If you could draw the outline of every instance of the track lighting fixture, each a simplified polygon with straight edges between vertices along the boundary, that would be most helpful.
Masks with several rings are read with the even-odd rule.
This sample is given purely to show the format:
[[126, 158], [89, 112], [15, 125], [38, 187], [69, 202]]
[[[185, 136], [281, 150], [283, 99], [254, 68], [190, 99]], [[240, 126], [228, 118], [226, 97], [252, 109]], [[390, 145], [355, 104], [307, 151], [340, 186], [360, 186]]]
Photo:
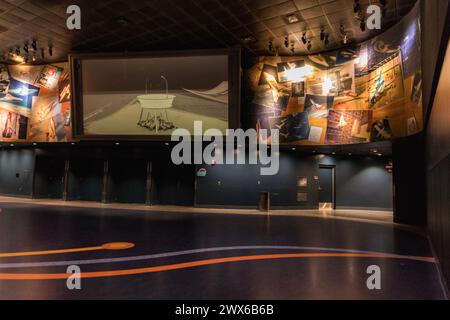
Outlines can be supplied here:
[[19, 55], [21, 54], [20, 47], [17, 47], [15, 51], [15, 53], [17, 56], [21, 56]]
[[340, 30], [341, 40], [342, 44], [346, 45], [347, 43], [348, 45], [348, 36], [346, 31], [345, 30], [345, 26], [342, 24], [341, 23]]
[[359, 13], [361, 10], [361, 6], [359, 0], [355, 0], [353, 8], [355, 14]]
[[324, 41], [325, 39], [325, 32], [324, 28], [321, 28], [320, 37], [321, 41]]
[[49, 45], [48, 52], [49, 50], [49, 55], [52, 56], [53, 56], [53, 46], [51, 45]]
[[360, 28], [362, 32], [365, 32], [366, 30], [366, 24], [365, 19], [362, 19], [360, 22]]
[[306, 32], [304, 32], [301, 39], [304, 45], [308, 44], [307, 43], [306, 34], [307, 36]]
[[347, 34], [345, 34], [342, 38], [342, 43], [343, 45], [347, 45], [349, 41]]
[[33, 51], [37, 51], [38, 47], [37, 49], [37, 41], [34, 39], [33, 38], [31, 45], [31, 46], [33, 50]]
[[286, 35], [284, 40], [284, 44], [286, 48], [289, 48], [289, 39], [287, 35]]
[[289, 15], [285, 17], [286, 21], [290, 24], [296, 23], [300, 21], [298, 16], [296, 14], [292, 14], [290, 15]]
[[25, 43], [23, 47], [24, 52], [27, 54], [29, 53], [29, 50], [28, 43]]
[[311, 40], [308, 40], [307, 47], [308, 51], [311, 51], [312, 45]]
[[268, 48], [269, 52], [273, 52], [274, 50], [273, 43], [271, 39], [268, 44]]
[[252, 35], [247, 35], [243, 37], [241, 37], [241, 40], [242, 42], [247, 44], [254, 43], [257, 41], [255, 37]]

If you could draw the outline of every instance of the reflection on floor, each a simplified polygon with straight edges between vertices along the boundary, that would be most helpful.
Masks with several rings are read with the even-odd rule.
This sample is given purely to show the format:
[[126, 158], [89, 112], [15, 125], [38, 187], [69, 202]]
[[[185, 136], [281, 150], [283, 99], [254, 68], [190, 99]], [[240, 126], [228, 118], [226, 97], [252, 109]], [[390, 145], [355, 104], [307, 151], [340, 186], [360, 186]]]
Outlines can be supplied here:
[[[140, 210], [38, 205], [25, 202], [7, 202], [3, 199], [0, 216], [0, 299], [130, 299], [134, 298], [153, 299], [439, 299], [445, 298], [436, 266], [427, 238], [420, 234], [393, 224], [308, 216], [211, 214], [196, 212], [148, 212]], [[66, 283], [68, 265], [78, 265], [82, 271], [82, 290], [67, 290]], [[381, 290], [368, 290], [366, 283], [369, 276], [366, 271], [371, 264], [381, 267]]]
[[206, 208], [169, 205], [158, 205], [148, 206], [140, 204], [109, 203], [105, 204], [97, 202], [83, 201], [66, 201], [50, 199], [37, 199], [17, 198], [0, 196], [0, 203], [4, 202], [17, 203], [26, 203], [38, 205], [59, 206], [63, 206], [87, 208], [116, 209], [155, 212], [204, 213], [210, 213], [248, 215], [273, 215], [304, 216], [328, 218], [361, 221], [382, 222], [389, 223], [393, 223], [393, 213], [388, 211], [349, 210], [273, 210], [266, 212], [254, 209], [237, 209], [215, 208]]

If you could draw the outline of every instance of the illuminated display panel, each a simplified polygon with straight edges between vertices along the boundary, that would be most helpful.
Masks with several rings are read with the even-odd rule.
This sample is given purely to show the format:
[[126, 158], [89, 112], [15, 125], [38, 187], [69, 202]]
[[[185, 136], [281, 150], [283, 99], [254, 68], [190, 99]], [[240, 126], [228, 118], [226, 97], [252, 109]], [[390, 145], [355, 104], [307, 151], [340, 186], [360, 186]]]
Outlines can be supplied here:
[[420, 6], [416, 6], [400, 23], [383, 34], [361, 44], [320, 54], [284, 57], [280, 56], [261, 57], [255, 65], [245, 71], [249, 84], [245, 91], [248, 98], [243, 110], [248, 121], [247, 126], [258, 129], [280, 129], [280, 143], [296, 145], [334, 145], [355, 144], [384, 141], [407, 136], [420, 132], [423, 128], [422, 87], [420, 44]]
[[194, 134], [194, 121], [202, 121], [203, 131], [212, 128], [219, 130], [225, 135], [227, 129], [236, 127], [239, 106], [239, 80], [236, 76], [238, 72], [238, 55], [223, 50], [211, 52], [181, 53], [172, 52], [167, 54], [149, 55], [143, 54], [128, 56], [99, 56], [95, 55], [74, 57], [77, 83], [76, 89], [77, 134], [82, 137], [91, 138], [116, 138], [169, 139], [171, 134], [177, 129], [185, 129]]
[[15, 142], [66, 142], [72, 140], [70, 75], [68, 63], [58, 63], [50, 65], [0, 65], [0, 141]]

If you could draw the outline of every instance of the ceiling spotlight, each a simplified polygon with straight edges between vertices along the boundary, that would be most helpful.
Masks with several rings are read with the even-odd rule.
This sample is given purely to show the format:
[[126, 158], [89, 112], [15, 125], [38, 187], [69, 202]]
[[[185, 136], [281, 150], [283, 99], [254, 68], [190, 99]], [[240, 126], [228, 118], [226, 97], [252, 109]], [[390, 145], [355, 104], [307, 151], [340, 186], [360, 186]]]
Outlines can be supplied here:
[[299, 22], [299, 19], [297, 15], [296, 14], [292, 14], [285, 17], [285, 18], [288, 23], [291, 24]]
[[273, 52], [274, 50], [273, 43], [271, 39], [268, 44], [268, 48], [269, 52]]
[[19, 56], [21, 52], [20, 49], [20, 47], [17, 47], [15, 51], [15, 54]]
[[289, 46], [289, 39], [287, 35], [286, 35], [284, 40], [284, 44], [287, 49]]
[[130, 19], [129, 21], [126, 17], [122, 16], [120, 16], [115, 19], [115, 22], [122, 27], [127, 27], [131, 24]]
[[293, 42], [291, 42], [291, 49], [290, 47], [291, 54], [293, 54], [294, 56], [295, 52], [295, 43]]
[[321, 41], [324, 41], [325, 39], [325, 32], [324, 28], [321, 28], [320, 37]]
[[311, 40], [309, 40], [307, 46], [308, 51], [311, 51], [312, 45]]
[[347, 45], [349, 41], [347, 34], [345, 34], [342, 38], [342, 43], [343, 45]]
[[48, 52], [49, 50], [49, 55], [52, 56], [53, 56], [53, 46], [51, 45], [49, 45]]
[[357, 13], [361, 11], [361, 6], [359, 0], [355, 0], [353, 8], [355, 14], [356, 13]]
[[306, 37], [307, 33], [305, 32], [304, 32], [301, 38], [302, 41], [305, 46], [307, 44], [307, 40]]
[[29, 50], [28, 43], [25, 43], [23, 49], [25, 53], [29, 53]]
[[362, 32], [365, 32], [366, 30], [366, 23], [364, 19], [363, 18], [360, 22], [360, 28]]
[[348, 43], [348, 37], [347, 33], [345, 29], [345, 27], [342, 23], [340, 26], [340, 28], [341, 40], [343, 45], [349, 44]]
[[325, 46], [328, 46], [329, 42], [329, 36], [327, 33], [325, 36], [324, 42]]
[[241, 37], [241, 41], [244, 43], [254, 43], [258, 40], [252, 35], [247, 35], [243, 37]]
[[34, 38], [31, 44], [32, 49], [35, 51], [37, 51], [37, 42]]

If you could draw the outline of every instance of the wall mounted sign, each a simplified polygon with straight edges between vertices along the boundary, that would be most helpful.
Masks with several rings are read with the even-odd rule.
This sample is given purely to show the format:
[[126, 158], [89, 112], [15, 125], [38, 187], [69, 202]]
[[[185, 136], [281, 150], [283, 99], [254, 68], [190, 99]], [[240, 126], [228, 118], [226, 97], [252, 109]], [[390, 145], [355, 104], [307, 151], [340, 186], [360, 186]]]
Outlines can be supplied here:
[[300, 187], [307, 187], [308, 185], [308, 178], [306, 177], [300, 177], [299, 179], [298, 177], [297, 186]]
[[199, 177], [205, 177], [207, 174], [207, 170], [205, 168], [201, 168], [196, 172], [196, 176]]

